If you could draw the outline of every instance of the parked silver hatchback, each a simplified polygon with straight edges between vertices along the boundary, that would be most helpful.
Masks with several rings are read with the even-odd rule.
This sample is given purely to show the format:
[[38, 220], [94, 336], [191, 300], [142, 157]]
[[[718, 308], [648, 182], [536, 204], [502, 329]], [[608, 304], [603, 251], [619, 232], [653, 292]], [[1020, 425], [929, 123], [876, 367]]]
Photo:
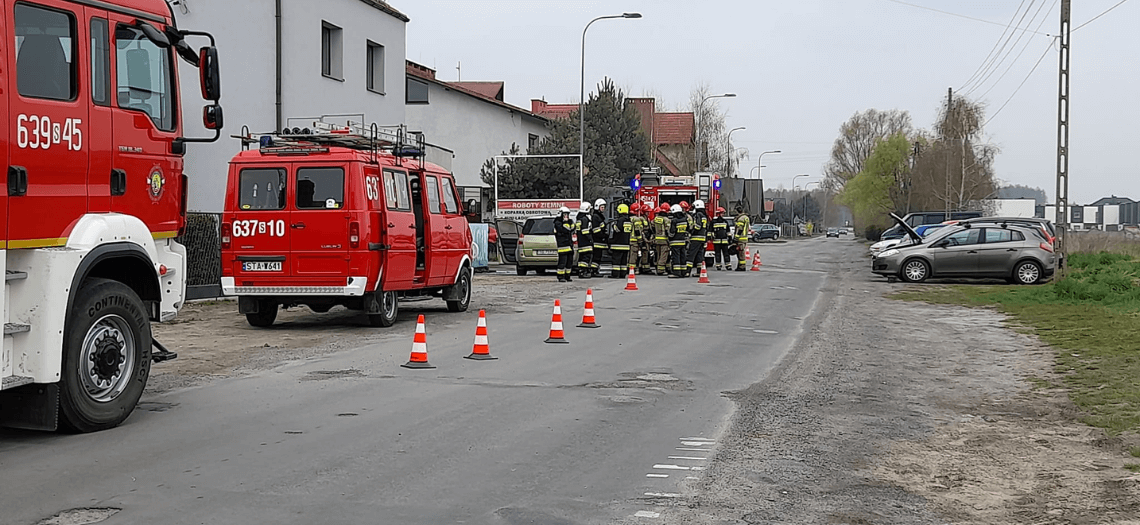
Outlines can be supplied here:
[[987, 278], [1001, 278], [1016, 284], [1035, 284], [1051, 276], [1055, 268], [1055, 257], [1052, 244], [1038, 227], [998, 220], [992, 221], [978, 219], [946, 227], [934, 235], [923, 239], [909, 226], [892, 214], [914, 240], [913, 244], [891, 248], [880, 253], [872, 259], [872, 272], [890, 278], [897, 277], [909, 282], [922, 282], [929, 278], [956, 277]]

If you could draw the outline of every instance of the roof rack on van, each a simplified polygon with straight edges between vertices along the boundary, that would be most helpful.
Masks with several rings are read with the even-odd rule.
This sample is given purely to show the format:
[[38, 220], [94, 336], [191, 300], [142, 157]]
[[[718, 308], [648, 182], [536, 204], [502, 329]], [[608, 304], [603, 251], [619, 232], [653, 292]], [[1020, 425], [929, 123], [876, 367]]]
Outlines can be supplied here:
[[[399, 159], [412, 158], [423, 162], [431, 149], [451, 155], [436, 155], [432, 160], [439, 164], [439, 159], [444, 159], [444, 167], [450, 169], [450, 159], [453, 155], [451, 150], [427, 143], [422, 132], [408, 131], [405, 125], [389, 126], [379, 126], [375, 123], [364, 126], [363, 115], [325, 115], [313, 118], [290, 118], [281, 132], [251, 133], [248, 126], [243, 126], [241, 134], [231, 136], [241, 141], [243, 151], [256, 144], [263, 154], [282, 155], [305, 155], [328, 152], [330, 147], [340, 147], [373, 153], [373, 162], [377, 153], [385, 152]], [[291, 126], [296, 121], [307, 121], [307, 126]], [[343, 124], [328, 121], [336, 118], [343, 119]], [[343, 117], [359, 117], [361, 121], [354, 121]]]

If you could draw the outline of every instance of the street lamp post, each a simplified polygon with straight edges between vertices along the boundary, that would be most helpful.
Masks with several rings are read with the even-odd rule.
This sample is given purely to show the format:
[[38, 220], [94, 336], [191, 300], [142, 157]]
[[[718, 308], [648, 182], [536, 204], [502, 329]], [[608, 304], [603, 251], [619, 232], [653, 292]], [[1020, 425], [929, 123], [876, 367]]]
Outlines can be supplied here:
[[[760, 165], [762, 161], [762, 157], [766, 154], [772, 153], [773, 154], [780, 154], [783, 152], [780, 150], [772, 150], [763, 152], [759, 155], [758, 162], [758, 168], [765, 167]], [[758, 179], [762, 180], [762, 171], [761, 169], [758, 175]]]
[[696, 119], [699, 119], [703, 110], [703, 106], [706, 101], [713, 98], [732, 98], [736, 97], [736, 93], [726, 93], [718, 95], [710, 95], [703, 98], [700, 102], [697, 109], [697, 113], [694, 117], [696, 128], [696, 140], [694, 156], [695, 160], [694, 172], [699, 171], [700, 169], [700, 149], [701, 129], [700, 122]]
[[585, 44], [586, 32], [593, 23], [600, 20], [621, 18], [634, 19], [638, 19], [643, 16], [639, 13], [624, 13], [620, 15], [611, 15], [598, 17], [592, 20], [585, 26], [582, 36], [582, 44], [580, 98], [579, 110], [580, 122], [580, 138], [579, 167], [580, 189], [579, 201], [584, 201], [584, 111], [585, 107], [584, 92], [584, 80], [585, 68], [584, 64], [585, 56]]
[[742, 126], [731, 129], [728, 133], [726, 139], [726, 177], [731, 178], [732, 176], [732, 158], [734, 151], [731, 147], [731, 135], [733, 132], [746, 129], [747, 128]]

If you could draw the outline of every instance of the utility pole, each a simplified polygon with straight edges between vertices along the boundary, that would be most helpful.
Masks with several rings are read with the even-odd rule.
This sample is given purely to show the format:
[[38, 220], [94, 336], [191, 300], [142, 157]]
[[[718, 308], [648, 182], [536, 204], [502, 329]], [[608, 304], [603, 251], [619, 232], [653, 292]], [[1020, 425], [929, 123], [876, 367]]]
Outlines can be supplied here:
[[[950, 220], [950, 197], [951, 185], [950, 187], [949, 155], [948, 155], [945, 163], [946, 171], [946, 175], [945, 179], [946, 184], [945, 195], [945, 220]], [[948, 89], [948, 99], [945, 119], [949, 119], [953, 104], [953, 90], [952, 87]], [[947, 147], [947, 153], [950, 151]]]
[[1057, 271], [1059, 279], [1064, 277], [1067, 264], [1067, 244], [1069, 216], [1068, 206], [1069, 164], [1068, 152], [1069, 138], [1069, 71], [1071, 20], [1071, 0], [1061, 0], [1059, 72], [1058, 152], [1056, 198], [1056, 213], [1057, 235], [1054, 248], [1058, 258]]

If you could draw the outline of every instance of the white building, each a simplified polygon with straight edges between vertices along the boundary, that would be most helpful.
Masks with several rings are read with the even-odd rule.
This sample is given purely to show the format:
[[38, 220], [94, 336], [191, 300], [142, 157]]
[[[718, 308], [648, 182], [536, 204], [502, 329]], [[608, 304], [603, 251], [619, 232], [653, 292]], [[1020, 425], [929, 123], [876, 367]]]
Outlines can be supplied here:
[[[171, 2], [180, 28], [207, 31], [216, 37], [219, 50], [225, 127], [222, 140], [211, 144], [188, 144], [185, 169], [190, 179], [189, 210], [205, 212], [221, 212], [223, 204], [228, 160], [241, 149], [239, 141], [227, 137], [238, 134], [244, 125], [253, 133], [279, 130], [288, 125], [304, 127], [304, 121], [288, 122], [289, 118], [339, 114], [363, 114], [365, 122], [391, 126], [404, 122], [405, 94], [406, 16], [380, 0], [179, 0]], [[197, 89], [197, 70], [182, 64], [180, 72], [185, 134], [189, 137], [211, 136], [200, 124], [202, 100]]]
[[[409, 130], [424, 132], [426, 141], [454, 151], [452, 170], [458, 185], [464, 187], [486, 186], [480, 179], [480, 169], [487, 160], [510, 149], [516, 143], [523, 154], [549, 133], [548, 120], [529, 111], [503, 102], [503, 82], [448, 82], [437, 79], [434, 70], [409, 61], [407, 65], [407, 93], [406, 120]], [[464, 195], [464, 199], [476, 197]]]
[[[1036, 201], [1031, 198], [1026, 199], [993, 199], [986, 201], [986, 208], [990, 215], [997, 217], [1024, 217], [1031, 218], [1035, 216], [1036, 210]], [[992, 209], [992, 212], [988, 211]]]

